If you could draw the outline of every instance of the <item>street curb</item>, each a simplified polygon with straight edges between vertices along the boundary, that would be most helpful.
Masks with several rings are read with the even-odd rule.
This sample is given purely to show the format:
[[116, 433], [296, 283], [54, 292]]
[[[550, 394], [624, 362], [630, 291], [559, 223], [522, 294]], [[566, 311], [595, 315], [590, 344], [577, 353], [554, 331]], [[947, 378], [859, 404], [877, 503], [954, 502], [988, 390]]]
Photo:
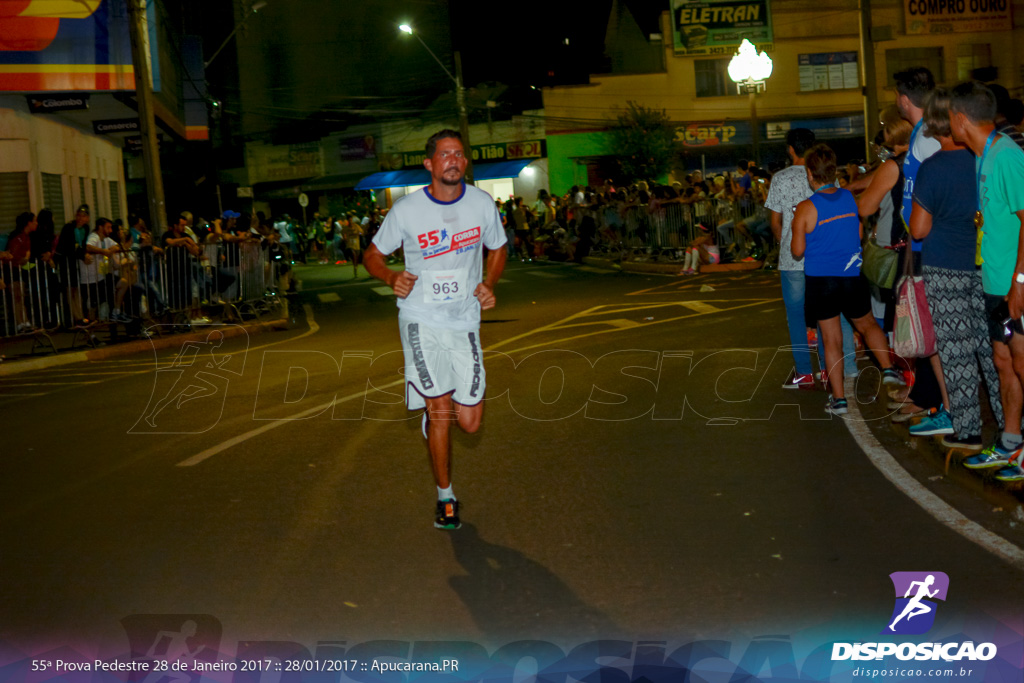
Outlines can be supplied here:
[[[11, 361], [0, 364], [0, 377], [11, 376], [27, 372], [72, 364], [132, 355], [153, 350], [160, 350], [173, 347], [192, 341], [200, 342], [205, 340], [210, 331], [206, 331], [172, 335], [145, 340], [138, 340], [110, 346], [51, 356], [22, 360]], [[288, 317], [271, 321], [250, 323], [243, 325], [230, 324], [222, 333], [226, 339], [246, 334], [256, 334], [269, 331], [288, 329]], [[220, 325], [207, 325], [208, 328], [220, 327]]]
[[583, 263], [593, 267], [604, 268], [609, 270], [618, 271], [622, 270], [618, 262], [611, 259], [606, 259], [588, 256], [582, 259]]

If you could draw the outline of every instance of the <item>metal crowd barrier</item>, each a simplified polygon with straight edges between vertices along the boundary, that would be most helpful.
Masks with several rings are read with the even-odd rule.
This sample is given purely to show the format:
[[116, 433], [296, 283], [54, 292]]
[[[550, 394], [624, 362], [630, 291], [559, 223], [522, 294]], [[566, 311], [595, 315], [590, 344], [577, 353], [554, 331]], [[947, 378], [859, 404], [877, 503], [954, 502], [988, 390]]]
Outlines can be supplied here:
[[738, 239], [752, 240], [767, 251], [772, 245], [769, 214], [759, 202], [747, 202], [731, 200], [710, 199], [687, 204], [670, 203], [652, 208], [647, 204], [631, 206], [619, 215], [617, 225], [604, 221], [605, 234], [614, 233], [620, 243], [602, 245], [605, 250], [626, 253], [639, 253], [660, 255], [670, 260], [680, 257], [690, 243], [702, 234], [701, 225], [713, 231], [720, 249], [736, 243]]
[[60, 330], [76, 332], [72, 347], [83, 337], [89, 343], [96, 343], [92, 331], [99, 325], [123, 326], [128, 334], [140, 334], [147, 321], [167, 321], [180, 326], [190, 326], [207, 309], [220, 306], [222, 318], [240, 320], [262, 314], [282, 304], [280, 278], [287, 266], [276, 251], [255, 241], [237, 243], [219, 242], [200, 246], [191, 250], [183, 246], [168, 247], [159, 252], [147, 245], [109, 255], [89, 254], [83, 259], [68, 258], [32, 259], [22, 265], [6, 259], [0, 262], [0, 340], [18, 337], [33, 338], [33, 353], [39, 345], [55, 350], [51, 334]]

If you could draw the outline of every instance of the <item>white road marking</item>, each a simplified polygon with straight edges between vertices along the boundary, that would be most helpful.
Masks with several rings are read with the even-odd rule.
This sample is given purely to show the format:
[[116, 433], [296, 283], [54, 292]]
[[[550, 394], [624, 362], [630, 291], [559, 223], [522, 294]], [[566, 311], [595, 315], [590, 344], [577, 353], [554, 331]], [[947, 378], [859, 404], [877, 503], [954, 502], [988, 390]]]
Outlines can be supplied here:
[[391, 287], [385, 286], [372, 287], [372, 291], [382, 296], [394, 296], [394, 291]]
[[964, 516], [926, 488], [902, 468], [880, 442], [876, 439], [863, 419], [856, 401], [849, 401], [850, 419], [844, 420], [852, 436], [875, 467], [901, 491], [938, 521], [1018, 569], [1024, 570], [1024, 549], [988, 530]]
[[106, 380], [97, 380], [93, 381], [84, 381], [66, 382], [60, 381], [56, 383], [40, 382], [14, 382], [8, 381], [4, 382], [4, 386], [14, 386], [18, 387], [35, 386], [58, 387], [73, 385], [89, 385], [101, 383]]
[[681, 305], [694, 311], [700, 313], [714, 313], [719, 312], [722, 310], [714, 306], [698, 301], [690, 301], [686, 302], [680, 302]]
[[555, 278], [560, 279], [565, 277], [565, 275], [557, 273], [550, 272], [545, 270], [529, 270], [525, 273], [539, 277], [548, 278]]
[[[369, 394], [367, 389], [359, 392], [329, 401], [286, 418], [269, 422], [257, 428], [236, 436], [176, 464], [180, 467], [187, 467], [196, 465], [211, 457], [232, 447], [273, 429], [326, 411], [332, 406], [340, 403], [363, 398]], [[384, 389], [402, 385], [406, 380], [400, 379], [377, 388]]]
[[337, 302], [341, 301], [341, 297], [337, 293], [331, 292], [319, 294], [317, 296], [318, 300], [322, 303], [330, 303]]

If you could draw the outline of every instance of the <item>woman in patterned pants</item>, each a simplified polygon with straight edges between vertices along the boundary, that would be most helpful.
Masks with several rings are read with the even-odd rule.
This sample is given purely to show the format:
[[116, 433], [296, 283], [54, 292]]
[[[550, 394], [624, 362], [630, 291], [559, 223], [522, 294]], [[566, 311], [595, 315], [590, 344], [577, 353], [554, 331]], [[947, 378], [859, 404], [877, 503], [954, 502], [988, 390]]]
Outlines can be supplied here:
[[981, 418], [978, 388], [983, 374], [995, 419], [1002, 425], [1003, 416], [997, 371], [994, 366], [980, 272], [975, 262], [977, 235], [974, 217], [978, 207], [974, 154], [952, 140], [949, 123], [949, 96], [945, 88], [937, 88], [926, 103], [924, 113], [927, 134], [941, 141], [941, 150], [922, 163], [914, 188], [910, 232], [917, 239], [923, 239], [922, 260], [926, 292], [950, 404], [946, 409], [910, 429], [916, 435], [944, 434], [943, 445], [981, 450]]

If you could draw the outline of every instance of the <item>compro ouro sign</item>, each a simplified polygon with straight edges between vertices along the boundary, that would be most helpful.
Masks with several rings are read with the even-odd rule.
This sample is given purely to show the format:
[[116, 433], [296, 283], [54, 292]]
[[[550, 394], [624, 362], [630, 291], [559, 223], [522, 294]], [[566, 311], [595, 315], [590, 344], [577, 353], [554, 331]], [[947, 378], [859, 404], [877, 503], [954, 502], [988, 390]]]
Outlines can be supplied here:
[[1012, 29], [1012, 0], [903, 0], [907, 34], [922, 34], [999, 31]]

